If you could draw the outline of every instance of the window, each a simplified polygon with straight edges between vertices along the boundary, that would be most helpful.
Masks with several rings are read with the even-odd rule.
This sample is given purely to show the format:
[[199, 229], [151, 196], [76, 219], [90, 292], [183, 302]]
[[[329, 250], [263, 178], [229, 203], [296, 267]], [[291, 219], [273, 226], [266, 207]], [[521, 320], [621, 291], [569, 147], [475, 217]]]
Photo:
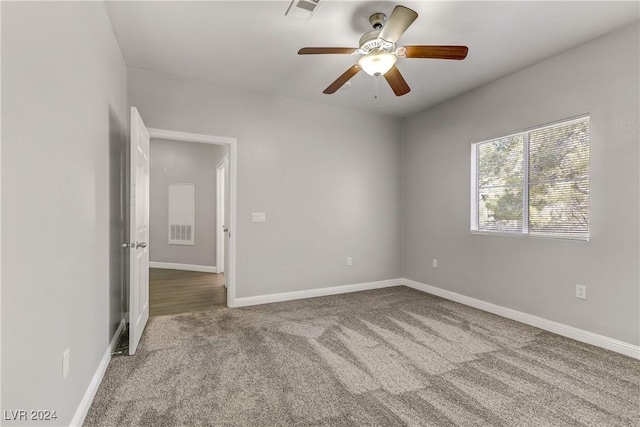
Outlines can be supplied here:
[[562, 122], [499, 138], [472, 144], [471, 230], [475, 232], [554, 237], [589, 240], [589, 168], [590, 120], [588, 116]]

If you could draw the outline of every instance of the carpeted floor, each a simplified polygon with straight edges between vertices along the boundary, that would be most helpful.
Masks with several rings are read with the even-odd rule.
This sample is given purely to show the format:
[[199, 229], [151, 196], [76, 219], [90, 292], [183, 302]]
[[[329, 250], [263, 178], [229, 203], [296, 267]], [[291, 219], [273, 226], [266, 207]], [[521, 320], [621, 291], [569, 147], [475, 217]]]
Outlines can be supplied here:
[[318, 426], [640, 426], [640, 361], [581, 343], [405, 287], [384, 289], [244, 308], [216, 310], [151, 318], [136, 356], [113, 358], [85, 421], [85, 425], [119, 426], [123, 425]]

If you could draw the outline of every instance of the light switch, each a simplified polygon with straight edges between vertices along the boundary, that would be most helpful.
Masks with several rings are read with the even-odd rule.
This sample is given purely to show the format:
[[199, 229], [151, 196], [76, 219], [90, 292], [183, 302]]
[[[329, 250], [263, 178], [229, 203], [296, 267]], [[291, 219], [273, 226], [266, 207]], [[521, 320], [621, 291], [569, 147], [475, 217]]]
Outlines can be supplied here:
[[256, 212], [252, 213], [252, 222], [255, 223], [262, 223], [266, 222], [266, 214], [264, 213], [254, 213]]

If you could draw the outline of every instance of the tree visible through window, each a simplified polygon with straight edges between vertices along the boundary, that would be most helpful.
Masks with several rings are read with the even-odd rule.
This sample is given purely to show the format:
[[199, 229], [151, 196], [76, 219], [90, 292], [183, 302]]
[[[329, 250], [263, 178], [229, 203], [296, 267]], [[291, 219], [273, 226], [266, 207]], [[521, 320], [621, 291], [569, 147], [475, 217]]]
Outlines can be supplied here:
[[474, 144], [472, 148], [472, 210], [471, 227], [473, 231], [511, 233], [589, 239], [589, 159], [590, 125], [589, 117], [584, 117], [508, 136]]

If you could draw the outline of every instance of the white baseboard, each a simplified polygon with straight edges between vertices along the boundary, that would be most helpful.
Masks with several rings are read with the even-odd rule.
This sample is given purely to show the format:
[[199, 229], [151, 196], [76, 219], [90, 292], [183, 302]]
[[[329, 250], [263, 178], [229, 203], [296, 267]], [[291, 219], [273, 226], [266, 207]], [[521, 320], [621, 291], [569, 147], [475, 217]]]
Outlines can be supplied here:
[[149, 262], [149, 268], [171, 269], [180, 270], [201, 272], [214, 273], [218, 273], [218, 270], [216, 266], [209, 266], [186, 264], [175, 263], [157, 262]]
[[240, 307], [279, 302], [308, 298], [340, 294], [388, 287], [399, 286], [402, 284], [402, 279], [392, 279], [380, 281], [372, 282], [348, 285], [336, 286], [324, 288], [318, 288], [309, 290], [280, 293], [240, 298], [235, 298], [234, 307]]
[[93, 377], [71, 421], [70, 426], [82, 426], [85, 418], [88, 412], [111, 359], [111, 355], [126, 324], [124, 317], [120, 323], [99, 364]]
[[640, 359], [640, 346], [635, 345], [597, 334], [536, 316], [487, 302], [446, 290], [422, 283], [407, 279], [399, 279], [405, 286], [450, 300], [488, 312], [548, 331], [553, 333], [579, 341], [616, 352], [636, 359]]

